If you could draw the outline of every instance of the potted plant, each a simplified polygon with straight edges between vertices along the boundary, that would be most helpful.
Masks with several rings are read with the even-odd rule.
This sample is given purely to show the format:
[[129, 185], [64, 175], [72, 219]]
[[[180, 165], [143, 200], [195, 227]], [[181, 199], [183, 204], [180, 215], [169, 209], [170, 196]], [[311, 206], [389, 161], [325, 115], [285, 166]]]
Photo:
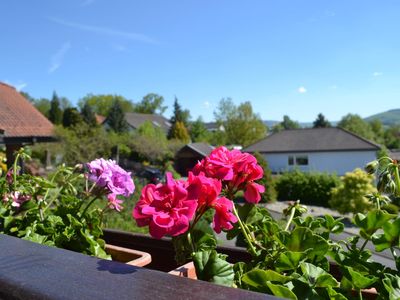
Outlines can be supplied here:
[[[359, 234], [347, 240], [335, 241], [331, 239], [331, 235], [341, 233], [345, 227], [341, 219], [336, 219], [329, 215], [322, 217], [302, 217], [308, 208], [295, 201], [284, 211], [284, 220], [273, 219], [267, 209], [257, 205], [264, 187], [255, 182], [263, 176], [262, 169], [252, 155], [235, 150], [230, 151], [223, 147], [219, 147], [195, 166], [187, 180], [174, 180], [170, 174], [166, 174], [166, 183], [150, 184], [144, 187], [139, 201], [134, 208], [133, 216], [139, 226], [149, 226], [149, 232], [155, 238], [160, 238], [166, 235], [172, 236], [176, 254], [176, 261], [184, 263], [192, 259], [198, 279], [238, 288], [266, 293], [285, 298], [295, 299], [362, 299], [366, 294], [365, 289], [373, 289], [372, 297], [382, 299], [400, 299], [400, 260], [396, 252], [400, 239], [400, 219], [398, 215], [388, 213], [382, 208], [383, 204], [400, 196], [399, 162], [386, 157], [368, 164], [367, 170], [372, 173], [376, 172], [379, 193], [367, 196], [376, 207], [365, 214], [359, 213], [354, 216], [353, 224], [359, 227]], [[252, 257], [251, 261], [232, 264], [226, 261], [226, 256], [216, 252], [216, 240], [212, 233], [212, 229], [216, 232], [225, 231], [229, 240], [242, 235]], [[371, 260], [371, 251], [364, 247], [371, 242], [377, 252], [390, 249], [397, 268], [393, 269]], [[234, 205], [233, 200], [238, 191], [243, 192], [247, 203], [243, 205]], [[214, 214], [211, 228], [206, 220], [210, 211]], [[340, 272], [340, 276], [333, 276], [334, 269]]]
[[11, 235], [34, 242], [66, 249], [107, 259], [113, 258], [128, 263], [142, 266], [151, 262], [151, 258], [148, 253], [107, 245], [102, 238], [103, 232], [101, 227], [104, 214], [110, 211], [121, 211], [123, 201], [119, 197], [129, 197], [134, 191], [135, 187], [130, 174], [121, 168], [112, 160], [97, 159], [84, 165], [77, 165], [72, 168], [61, 164], [48, 179], [27, 174], [19, 174], [19, 163], [22, 159], [26, 160], [30, 157], [23, 148], [16, 155], [14, 164], [4, 176], [0, 177], [0, 190], [2, 198], [0, 205], [0, 233]]

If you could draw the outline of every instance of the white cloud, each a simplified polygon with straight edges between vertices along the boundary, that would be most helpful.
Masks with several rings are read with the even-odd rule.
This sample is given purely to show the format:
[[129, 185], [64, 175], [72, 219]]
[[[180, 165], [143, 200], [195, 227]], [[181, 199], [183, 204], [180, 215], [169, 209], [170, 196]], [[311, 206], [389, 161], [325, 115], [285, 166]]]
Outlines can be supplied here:
[[14, 88], [18, 91], [20, 91], [25, 88], [28, 84], [26, 82], [20, 81], [20, 80], [14, 83], [11, 82], [7, 80], [4, 80], [5, 83], [10, 85], [11, 86], [16, 87]]
[[297, 89], [298, 93], [302, 94], [307, 92], [307, 89], [303, 86], [301, 86]]
[[372, 75], [375, 77], [379, 77], [383, 75], [383, 72], [374, 72]]
[[53, 22], [64, 26], [98, 34], [119, 37], [151, 44], [157, 44], [157, 41], [145, 35], [137, 33], [123, 31], [115, 30], [111, 28], [94, 26], [85, 24], [66, 21], [61, 19], [55, 18], [50, 17], [49, 19]]
[[57, 51], [51, 58], [51, 63], [49, 68], [48, 71], [50, 74], [56, 71], [62, 64], [65, 56], [70, 49], [71, 47], [71, 43], [69, 42], [65, 42]]
[[96, 1], [94, 0], [84, 0], [81, 4], [81, 6], [88, 6], [94, 3]]
[[203, 104], [203, 106], [207, 109], [211, 108], [212, 104], [208, 101], [204, 101]]

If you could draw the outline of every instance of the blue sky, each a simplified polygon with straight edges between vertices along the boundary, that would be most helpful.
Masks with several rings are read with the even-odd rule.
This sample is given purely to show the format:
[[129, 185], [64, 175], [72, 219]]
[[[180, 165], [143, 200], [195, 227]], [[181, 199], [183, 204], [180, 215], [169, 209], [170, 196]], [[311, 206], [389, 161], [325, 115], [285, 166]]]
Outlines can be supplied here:
[[5, 81], [37, 97], [51, 97], [53, 90], [75, 103], [87, 93], [99, 94], [104, 93], [120, 94], [136, 102], [149, 92], [162, 94], [171, 108], [175, 94], [184, 108], [190, 109], [193, 119], [201, 115], [207, 121], [213, 120], [213, 111], [221, 98], [230, 97], [238, 104], [250, 100], [254, 109], [263, 119], [278, 120], [285, 114], [298, 121], [312, 121], [320, 111], [330, 120], [337, 120], [347, 113], [357, 113], [364, 117], [390, 109], [400, 108], [400, 1], [339, 0], [335, 1], [313, 0], [253, 0], [245, 1], [223, 0], [171, 1], [159, 0], [113, 0], [26, 1], [2, 0], [0, 24], [2, 31], [0, 42], [0, 81]]

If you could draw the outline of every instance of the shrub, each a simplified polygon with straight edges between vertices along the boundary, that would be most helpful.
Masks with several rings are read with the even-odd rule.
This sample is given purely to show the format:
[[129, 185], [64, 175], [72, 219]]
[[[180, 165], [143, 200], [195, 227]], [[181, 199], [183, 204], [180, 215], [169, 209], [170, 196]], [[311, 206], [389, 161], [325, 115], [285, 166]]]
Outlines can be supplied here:
[[365, 196], [365, 195], [373, 193], [377, 191], [373, 185], [373, 176], [368, 174], [360, 169], [356, 169], [352, 172], [349, 172], [341, 177], [341, 182], [339, 186], [332, 189], [332, 194], [330, 202], [329, 200], [329, 205], [341, 213], [350, 213], [348, 212], [357, 213], [366, 212], [370, 207], [371, 209], [371, 204]]
[[319, 173], [305, 173], [298, 170], [292, 170], [294, 171], [283, 173], [277, 180], [275, 186], [277, 193], [277, 198], [282, 201], [289, 200], [300, 200], [301, 203], [305, 204], [328, 207], [328, 202], [331, 197], [331, 189], [339, 185], [339, 179], [335, 174]]

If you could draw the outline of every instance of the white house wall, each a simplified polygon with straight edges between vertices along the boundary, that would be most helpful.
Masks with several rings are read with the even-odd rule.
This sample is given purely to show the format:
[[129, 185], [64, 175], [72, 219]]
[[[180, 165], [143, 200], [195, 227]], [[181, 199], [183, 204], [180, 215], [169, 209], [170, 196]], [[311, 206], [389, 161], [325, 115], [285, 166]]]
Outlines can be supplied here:
[[[376, 151], [349, 151], [345, 152], [328, 152], [296, 153], [272, 154], [263, 154], [268, 163], [273, 173], [279, 173], [296, 168], [297, 168], [303, 171], [314, 171], [334, 173], [339, 175], [343, 175], [347, 172], [352, 171], [356, 168], [363, 168], [369, 162], [376, 159]], [[304, 156], [304, 155], [308, 156], [308, 166], [288, 166], [288, 156]]]

